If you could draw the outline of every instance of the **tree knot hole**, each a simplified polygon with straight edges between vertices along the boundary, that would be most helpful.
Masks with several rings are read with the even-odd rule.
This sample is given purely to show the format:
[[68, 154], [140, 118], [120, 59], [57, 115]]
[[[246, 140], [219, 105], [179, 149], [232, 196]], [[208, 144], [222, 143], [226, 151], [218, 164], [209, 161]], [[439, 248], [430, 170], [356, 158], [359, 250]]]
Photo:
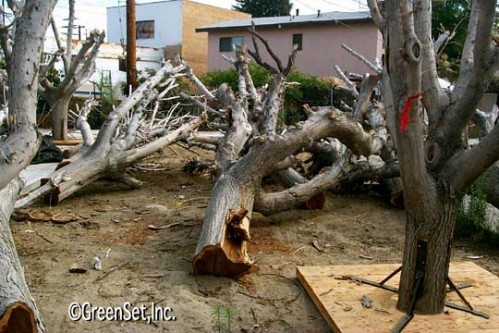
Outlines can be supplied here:
[[417, 38], [412, 38], [407, 41], [406, 44], [405, 50], [408, 57], [412, 62], [420, 62], [421, 58], [421, 44]]
[[440, 156], [440, 150], [437, 144], [435, 143], [431, 143], [425, 147], [425, 156], [427, 163], [432, 164], [434, 164], [439, 160]]

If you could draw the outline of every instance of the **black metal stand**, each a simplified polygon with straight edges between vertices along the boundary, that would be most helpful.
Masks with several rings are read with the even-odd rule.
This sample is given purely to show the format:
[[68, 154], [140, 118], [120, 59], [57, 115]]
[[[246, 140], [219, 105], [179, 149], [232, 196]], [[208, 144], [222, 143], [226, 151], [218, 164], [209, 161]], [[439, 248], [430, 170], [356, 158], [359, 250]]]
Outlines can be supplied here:
[[[394, 333], [400, 333], [407, 326], [414, 316], [415, 305], [423, 289], [426, 259], [426, 241], [418, 241], [418, 250], [416, 262], [416, 269], [413, 286], [414, 286], [411, 304], [410, 311], [401, 318], [393, 328], [391, 332]], [[445, 306], [454, 309], [487, 319], [491, 317], [487, 314], [473, 309], [472, 305], [466, 299], [460, 290], [462, 289], [471, 287], [471, 284], [465, 284], [455, 285], [452, 280], [448, 276], [447, 283], [450, 286], [448, 292], [455, 291], [466, 306], [462, 306], [445, 300]], [[402, 265], [379, 282], [373, 281], [358, 277], [350, 276], [350, 280], [369, 285], [396, 293], [400, 292], [397, 288], [385, 285], [387, 282], [402, 270]]]

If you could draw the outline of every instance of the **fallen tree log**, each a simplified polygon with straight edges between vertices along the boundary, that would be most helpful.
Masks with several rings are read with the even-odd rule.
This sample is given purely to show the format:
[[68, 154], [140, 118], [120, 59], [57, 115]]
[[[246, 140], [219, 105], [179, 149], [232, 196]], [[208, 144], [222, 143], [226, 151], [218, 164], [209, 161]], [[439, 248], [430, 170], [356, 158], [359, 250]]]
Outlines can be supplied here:
[[[323, 138], [337, 138], [356, 156], [369, 156], [384, 147], [387, 135], [379, 117], [371, 116], [380, 124], [374, 124], [372, 132], [366, 132], [353, 116], [330, 107], [314, 109], [306, 107], [307, 120], [299, 123], [279, 135], [276, 130], [277, 116], [282, 105], [282, 96], [286, 86], [286, 78], [291, 70], [296, 54], [296, 47], [289, 58], [288, 64], [284, 66], [272, 51], [267, 41], [252, 28], [254, 51], [248, 51], [259, 64], [270, 70], [272, 74], [266, 87], [255, 89], [247, 67], [246, 46], [236, 46], [236, 60], [231, 61], [235, 66], [239, 76], [239, 95], [234, 95], [227, 85], [222, 85], [214, 96], [210, 105], [218, 105], [227, 112], [230, 126], [223, 139], [219, 140], [216, 161], [218, 168], [217, 178], [202, 228], [193, 261], [194, 274], [209, 274], [227, 276], [237, 276], [251, 271], [254, 266], [247, 252], [247, 243], [250, 239], [250, 222], [252, 211], [259, 206], [262, 211], [270, 212], [290, 208], [299, 203], [303, 203], [337, 181], [340, 175], [344, 173], [350, 161], [350, 156], [343, 156], [329, 172], [324, 173], [309, 181], [287, 170], [289, 156]], [[281, 169], [288, 181], [301, 183], [277, 194], [267, 194], [261, 190], [262, 178]], [[277, 65], [274, 67], [263, 61], [258, 48], [258, 38]], [[368, 114], [367, 110], [363, 110], [358, 113], [363, 116]], [[366, 89], [373, 89], [371, 83]], [[361, 98], [369, 98], [367, 93]]]
[[10, 227], [10, 217], [14, 208], [14, 203], [22, 186], [22, 182], [19, 178], [15, 178], [6, 186], [0, 191], [0, 333], [7, 333], [11, 332], [22, 333], [27, 333], [44, 332], [45, 328], [41, 320], [39, 311], [30, 293], [24, 277], [24, 270], [19, 259]]
[[[325, 137], [338, 137], [343, 142], [351, 143], [351, 149], [358, 154], [357, 148], [366, 149], [367, 145], [360, 141], [364, 139], [371, 141], [370, 137], [366, 138], [365, 134], [355, 121], [335, 109], [324, 108], [308, 115], [309, 119], [299, 128], [271, 138], [263, 137], [256, 139], [246, 155], [233, 163], [231, 167], [219, 177], [215, 185], [203, 225], [193, 261], [194, 273], [199, 274], [209, 274], [227, 276], [236, 276], [249, 272], [253, 266], [247, 252], [247, 242], [250, 238], [249, 228], [251, 215], [256, 194], [260, 186], [263, 177], [278, 163], [294, 152], [301, 148], [308, 146], [310, 142]], [[305, 191], [302, 196], [293, 196], [294, 188], [277, 195], [280, 199], [291, 196], [291, 200], [285, 201], [282, 205], [270, 204], [271, 198], [267, 198], [262, 193], [260, 198], [261, 210], [273, 211], [276, 206], [280, 209], [288, 208], [300, 202], [304, 202], [324, 189], [309, 182], [299, 185], [299, 191]], [[246, 211], [242, 221], [232, 222], [233, 214], [242, 210]], [[330, 175], [334, 180], [341, 170], [336, 168]], [[318, 175], [320, 183], [326, 175]], [[235, 228], [233, 224], [237, 224], [237, 232], [232, 232]]]
[[[142, 183], [125, 172], [126, 169], [147, 156], [167, 146], [185, 136], [205, 122], [207, 118], [205, 113], [195, 117], [184, 118], [171, 116], [175, 108], [174, 106], [165, 119], [154, 119], [156, 112], [152, 112], [153, 118], [144, 120], [147, 105], [157, 98], [161, 98], [176, 86], [175, 80], [184, 68], [182, 64], [174, 67], [170, 63], [166, 63], [159, 71], [140, 86], [112, 112], [108, 116], [101, 128], [97, 137], [94, 141], [86, 119], [86, 109], [82, 110], [77, 123], [83, 134], [85, 142], [78, 152], [68, 160], [62, 161], [55, 172], [48, 177], [41, 180], [41, 187], [34, 192], [26, 194], [28, 199], [22, 199], [16, 204], [16, 208], [21, 208], [30, 204], [40, 196], [45, 195], [46, 204], [56, 205], [80, 189], [101, 178], [107, 178], [120, 181], [132, 187], [139, 187]], [[161, 93], [154, 88], [160, 84], [166, 87]], [[148, 134], [155, 132], [162, 135], [152, 137]]]
[[[349, 153], [343, 155], [332, 165], [328, 171], [319, 174], [309, 181], [295, 184], [294, 186], [279, 192], [267, 193], [263, 191], [259, 191], [256, 196], [254, 210], [264, 214], [272, 214], [293, 208], [302, 203], [308, 203], [308, 208], [322, 208], [324, 202], [315, 203], [316, 201], [323, 200], [324, 195], [324, 191], [331, 187], [343, 178], [343, 176], [348, 173], [351, 168], [351, 164], [349, 160], [351, 156]], [[309, 199], [314, 201], [309, 203]], [[320, 207], [311, 207], [315, 205]]]

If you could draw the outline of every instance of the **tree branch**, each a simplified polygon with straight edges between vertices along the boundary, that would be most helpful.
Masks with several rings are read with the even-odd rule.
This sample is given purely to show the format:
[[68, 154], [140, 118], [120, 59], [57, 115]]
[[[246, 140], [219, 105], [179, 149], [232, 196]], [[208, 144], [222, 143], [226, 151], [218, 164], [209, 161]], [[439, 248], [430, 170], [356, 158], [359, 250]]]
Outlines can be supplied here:
[[45, 76], [48, 70], [53, 69], [55, 65], [59, 58], [60, 57], [64, 54], [64, 50], [62, 49], [58, 49], [52, 56], [48, 64], [46, 65], [40, 70], [39, 75], [41, 79], [40, 80], [40, 84], [44, 85], [45, 80], [47, 82], [45, 83], [50, 83], [46, 77]]
[[62, 45], [57, 27], [56, 23], [54, 18], [52, 16], [51, 21], [51, 25], [55, 40], [59, 51], [61, 51], [61, 56], [63, 63], [64, 67], [64, 71], [65, 73], [69, 73], [70, 63], [70, 57], [68, 60], [68, 58], [65, 51], [66, 51]]
[[[213, 100], [216, 98], [215, 97], [208, 89], [199, 79], [192, 71], [192, 68], [186, 63], [182, 60], [179, 61], [185, 66], [185, 68], [184, 72], [189, 79], [197, 86], [200, 91], [205, 97], [205, 98], [209, 100]], [[179, 60], [179, 58], [176, 59]]]
[[137, 88], [130, 97], [124, 100], [114, 111], [109, 114], [98, 135], [95, 144], [102, 144], [107, 145], [111, 140], [121, 120], [127, 112], [135, 106], [142, 98], [146, 92], [152, 89], [162, 81], [166, 76], [177, 74], [183, 70], [183, 66], [173, 67], [168, 61], [157, 73]]
[[415, 21], [419, 23], [414, 28], [419, 40], [421, 43], [421, 61], [422, 87], [423, 101], [426, 108], [429, 119], [430, 126], [436, 126], [437, 121], [441, 120], [441, 114], [442, 106], [448, 104], [448, 99], [440, 85], [438, 78], [434, 43], [431, 36], [432, 24], [431, 0], [421, 0], [415, 10]]
[[433, 43], [433, 52], [436, 54], [438, 54], [443, 45], [448, 41], [451, 37], [450, 31], [446, 30], [438, 36], [438, 37]]
[[[253, 44], [256, 45], [256, 41], [254, 39], [255, 37], [259, 39], [264, 45], [267, 51], [277, 65], [277, 71], [281, 73], [284, 73], [284, 68], [281, 61], [277, 55], [275, 54], [270, 46], [269, 42], [261, 35], [256, 31], [254, 22], [252, 22], [252, 27], [248, 29], [252, 35], [253, 37]], [[256, 47], [254, 52], [258, 52]], [[261, 59], [260, 55], [258, 58]]]
[[223, 138], [219, 140], [218, 148], [215, 159], [219, 169], [219, 175], [229, 168], [232, 162], [238, 159], [241, 151], [244, 147], [251, 134], [252, 128], [248, 120], [246, 111], [243, 107], [240, 102], [236, 100], [231, 90], [227, 85], [224, 84], [220, 86], [216, 96], [232, 109], [230, 127]]
[[276, 131], [278, 116], [281, 105], [281, 99], [284, 88], [284, 83], [285, 83], [283, 75], [280, 72], [271, 76], [268, 88], [266, 97], [263, 103], [262, 111], [263, 115], [263, 121], [261, 131], [261, 133], [270, 136], [274, 136], [276, 133]]
[[363, 78], [361, 85], [360, 92], [359, 96], [357, 98], [357, 102], [355, 106], [354, 113], [354, 119], [361, 123], [371, 104], [371, 97], [375, 87], [379, 80], [379, 75], [372, 75], [366, 74]]
[[351, 155], [346, 152], [339, 160], [335, 162], [327, 172], [321, 173], [306, 183], [297, 184], [283, 191], [271, 193], [266, 193], [261, 190], [256, 193], [254, 210], [267, 215], [292, 208], [299, 204], [303, 203], [312, 197], [339, 182], [342, 176], [349, 172], [351, 166], [349, 160]]
[[219, 111], [216, 110], [207, 105], [207, 104], [200, 101], [198, 99], [183, 92], [180, 92], [180, 97], [188, 100], [204, 111], [206, 111], [209, 113], [219, 116], [223, 116], [224, 114]]
[[180, 139], [184, 135], [205, 123], [207, 119], [206, 113], [204, 113], [189, 122], [184, 124], [175, 130], [162, 137], [147, 144], [143, 146], [126, 151], [124, 161], [125, 165], [130, 165], [163, 148]]
[[83, 145], [89, 147], [93, 144], [95, 140], [91, 131], [91, 128], [87, 120], [88, 115], [91, 111], [94, 103], [94, 98], [90, 98], [85, 101], [82, 109], [78, 111], [78, 115], [76, 123], [77, 127], [80, 131], [82, 135], [83, 141]]
[[[100, 46], [104, 41], [105, 33], [103, 32], [93, 31], [81, 47], [76, 55], [70, 63], [69, 72], [66, 72], [63, 80], [56, 89], [60, 91], [67, 91], [71, 94], [81, 85], [83, 81], [89, 77], [93, 72], [95, 65], [94, 61], [96, 57]], [[90, 54], [86, 53], [91, 49]], [[80, 64], [84, 61], [83, 65]]]
[[74, 23], [75, 15], [75, 0], [68, 0], [69, 8], [69, 15], [67, 31], [66, 48], [66, 56], [68, 60], [70, 60], [72, 55], [72, 40]]
[[80, 85], [91, 76], [95, 71], [95, 62], [101, 45], [104, 41], [105, 37], [105, 33], [104, 31], [100, 33], [96, 33], [96, 38], [91, 50], [89, 54], [85, 56], [84, 62], [79, 71], [75, 73], [73, 83], [70, 89], [72, 91], [76, 91]]
[[381, 74], [382, 70], [378, 65], [368, 60], [363, 56], [359, 53], [354, 50], [345, 44], [342, 44], [342, 47], [348, 52], [365, 64], [368, 67], [376, 73]]
[[261, 103], [260, 97], [254, 85], [253, 80], [249, 72], [248, 64], [247, 49], [245, 45], [236, 45], [236, 60], [234, 63], [239, 75], [239, 86], [240, 94], [245, 97], [246, 94], [242, 92], [246, 92], [253, 101], [258, 105]]
[[138, 131], [141, 124], [140, 123], [144, 112], [148, 105], [154, 100], [158, 97], [159, 93], [156, 89], [152, 89], [146, 94], [146, 98], [143, 98], [134, 111], [130, 120], [128, 124], [127, 130], [123, 138], [124, 143], [123, 150], [129, 149], [136, 143]]
[[[461, 70], [457, 85], [454, 89], [452, 98], [455, 103], [445, 115], [445, 132], [449, 137], [454, 138], [458, 137], [465, 126], [472, 117], [477, 104], [482, 97], [488, 83], [493, 74], [495, 67], [494, 58], [495, 54], [491, 42], [491, 36], [495, 13], [495, 5], [496, 1], [472, 1], [472, 16], [470, 20], [469, 34], [467, 38], [463, 52], [463, 58], [465, 65]], [[464, 57], [472, 55], [468, 62], [464, 58]], [[471, 25], [476, 20], [476, 26]], [[473, 16], [478, 15], [479, 19]], [[471, 51], [465, 48], [470, 47]], [[473, 40], [469, 39], [475, 36]]]
[[471, 184], [494, 163], [499, 160], [499, 127], [497, 124], [492, 131], [479, 142], [479, 144], [471, 149], [465, 150], [458, 154], [448, 161], [447, 165], [443, 172], [449, 175], [451, 193], [455, 195], [462, 195]]
[[385, 20], [382, 15], [378, 5], [377, 0], [367, 0], [367, 3], [371, 13], [372, 18], [375, 24], [380, 31], [384, 33], [385, 29]]
[[335, 65], [334, 68], [335, 71], [338, 75], [346, 84], [349, 90], [355, 99], [358, 99], [360, 95], [358, 90], [354, 83], [348, 78], [338, 65]]

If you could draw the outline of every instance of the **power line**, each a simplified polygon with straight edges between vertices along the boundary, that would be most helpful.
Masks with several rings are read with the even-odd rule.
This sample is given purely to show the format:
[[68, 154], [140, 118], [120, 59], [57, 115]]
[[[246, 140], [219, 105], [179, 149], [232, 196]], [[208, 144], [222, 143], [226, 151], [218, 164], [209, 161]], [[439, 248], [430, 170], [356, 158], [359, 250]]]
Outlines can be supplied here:
[[[344, 9], [348, 9], [350, 12], [352, 7], [348, 7], [344, 6], [345, 5], [345, 1], [341, 1], [343, 5], [338, 5], [340, 4], [335, 3], [330, 0], [320, 0], [323, 2], [328, 4], [332, 6], [339, 7]], [[359, 9], [360, 11], [360, 7], [362, 6], [366, 7], [363, 9], [368, 9], [368, 7], [367, 6], [362, 4], [360, 0], [349, 0], [359, 5]]]

